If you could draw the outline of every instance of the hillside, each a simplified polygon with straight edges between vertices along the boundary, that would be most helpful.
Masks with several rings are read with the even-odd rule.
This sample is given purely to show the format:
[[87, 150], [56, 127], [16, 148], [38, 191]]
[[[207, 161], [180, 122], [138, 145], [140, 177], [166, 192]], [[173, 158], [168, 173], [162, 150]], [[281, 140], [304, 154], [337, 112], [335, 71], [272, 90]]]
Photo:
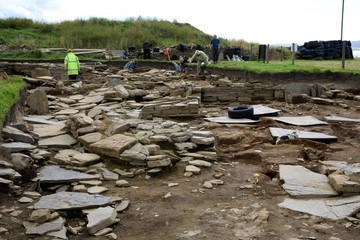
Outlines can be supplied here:
[[[127, 49], [130, 45], [140, 49], [146, 39], [154, 47], [167, 47], [181, 43], [185, 44], [196, 43], [194, 44], [208, 45], [212, 36], [206, 34], [190, 25], [191, 24], [158, 20], [130, 19], [123, 21], [118, 21], [101, 18], [92, 18], [88, 20], [82, 20], [66, 21], [52, 24], [43, 22], [35, 22], [30, 19], [18, 18], [10, 18], [6, 19], [0, 19], [0, 44], [7, 49], [16, 49], [20, 47], [28, 49], [33, 49], [42, 47], [53, 48], [87, 48], [92, 49], [96, 48], [117, 49]], [[228, 44], [228, 40], [222, 39], [224, 45]]]

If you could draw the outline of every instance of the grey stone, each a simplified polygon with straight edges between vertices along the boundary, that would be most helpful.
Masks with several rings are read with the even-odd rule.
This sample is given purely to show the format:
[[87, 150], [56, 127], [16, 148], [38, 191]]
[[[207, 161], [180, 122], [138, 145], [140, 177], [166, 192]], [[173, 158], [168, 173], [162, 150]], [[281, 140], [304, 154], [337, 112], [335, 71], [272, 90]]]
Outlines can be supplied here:
[[59, 218], [50, 222], [45, 223], [40, 225], [28, 227], [26, 227], [26, 234], [43, 235], [49, 232], [61, 230], [63, 228], [65, 221], [63, 218], [59, 217]]
[[119, 97], [124, 98], [128, 98], [129, 96], [129, 92], [125, 89], [123, 85], [118, 85], [114, 87], [114, 90], [118, 93]]
[[40, 223], [48, 221], [50, 218], [51, 213], [49, 209], [37, 209], [32, 212], [29, 218], [29, 221]]
[[38, 175], [33, 181], [35, 181], [39, 180], [43, 183], [64, 183], [77, 181], [90, 180], [96, 180], [100, 179], [100, 175], [92, 175], [75, 171], [73, 170], [67, 170], [55, 165], [50, 165], [42, 168]]
[[132, 137], [127, 136], [120, 134], [116, 134], [112, 136], [91, 144], [90, 147], [91, 151], [97, 153], [106, 155], [111, 157], [120, 158], [121, 153], [127, 149], [131, 148], [131, 147], [137, 143], [137, 139]]
[[176, 143], [174, 144], [176, 149], [179, 151], [186, 150], [186, 151], [189, 150], [196, 149], [197, 147], [197, 145], [195, 143], [191, 142], [187, 142], [185, 143]]
[[128, 181], [124, 180], [120, 180], [116, 181], [116, 186], [121, 187], [129, 187], [130, 185]]
[[32, 158], [30, 156], [20, 153], [12, 153], [11, 156], [11, 160], [13, 164], [14, 167], [13, 168], [17, 171], [21, 171], [30, 167], [33, 162]]
[[94, 234], [96, 236], [103, 236], [113, 231], [112, 228], [105, 228], [99, 231]]
[[223, 185], [224, 183], [222, 180], [218, 179], [214, 179], [207, 182], [211, 183], [213, 185]]
[[279, 168], [280, 180], [284, 180], [285, 183], [282, 186], [291, 196], [300, 198], [309, 197], [326, 197], [339, 195], [334, 190], [329, 183], [328, 178], [324, 175], [313, 172], [301, 166], [284, 165], [280, 165]]
[[[53, 121], [47, 120], [47, 117], [49, 116], [33, 116], [35, 115], [31, 116], [23, 117], [23, 121], [24, 120], [28, 122], [39, 124], [49, 125], [60, 126], [65, 126], [65, 123], [63, 122]], [[53, 117], [51, 116], [50, 116], [51, 118]]]
[[93, 234], [104, 228], [108, 227], [114, 223], [117, 215], [117, 211], [113, 208], [108, 206], [109, 207], [102, 207], [97, 209], [93, 211], [87, 215], [88, 221], [87, 228], [90, 234]]
[[343, 219], [347, 217], [351, 216], [360, 210], [360, 196], [353, 196], [353, 197], [330, 199], [312, 199], [308, 200], [300, 199], [294, 199], [286, 198], [283, 203], [277, 204], [281, 207], [301, 212], [310, 214], [328, 219], [335, 220]]
[[91, 195], [87, 193], [67, 192], [59, 192], [51, 195], [42, 196], [38, 202], [34, 204], [34, 209], [39, 209], [46, 208], [52, 210], [81, 209], [109, 205], [115, 199], [111, 198], [96, 194], [97, 195]]
[[59, 231], [55, 231], [47, 233], [46, 235], [54, 237], [60, 239], [68, 239], [66, 235], [67, 229], [64, 225]]
[[121, 212], [128, 208], [129, 204], [130, 206], [130, 201], [128, 200], [124, 200], [116, 206], [116, 210], [117, 212]]
[[80, 111], [79, 110], [73, 109], [65, 109], [60, 111], [59, 111], [54, 114], [55, 115], [69, 115], [76, 114]]
[[188, 162], [190, 163], [188, 164], [193, 165], [199, 167], [211, 167], [212, 165], [211, 163], [203, 160], [192, 160]]
[[0, 160], [0, 167], [5, 167], [12, 168], [15, 166], [13, 164], [3, 160]]
[[28, 150], [32, 150], [36, 148], [37, 147], [28, 143], [17, 142], [13, 142], [11, 143], [5, 143], [1, 144], [1, 148], [5, 149], [7, 152], [11, 153], [24, 151]]
[[88, 188], [87, 191], [89, 194], [98, 194], [108, 191], [108, 188], [101, 186], [95, 186]]
[[88, 166], [96, 163], [100, 161], [100, 156], [96, 154], [90, 153], [80, 153], [75, 155], [74, 155], [71, 160], [72, 164], [76, 166]]
[[110, 180], [114, 181], [118, 180], [119, 177], [117, 173], [112, 172], [104, 168], [100, 168], [101, 172], [102, 170], [102, 175], [105, 180]]
[[94, 96], [85, 96], [83, 99], [79, 100], [79, 103], [91, 104], [92, 103], [100, 103], [104, 100], [104, 96], [100, 95], [96, 95]]
[[205, 138], [209, 138], [213, 137], [213, 133], [210, 131], [192, 131], [193, 136], [203, 137]]
[[43, 138], [56, 136], [65, 134], [67, 132], [64, 128], [65, 126], [64, 124], [60, 125], [56, 125], [40, 124], [33, 124], [34, 128], [33, 133], [37, 134], [40, 138]]
[[87, 115], [92, 118], [93, 118], [101, 114], [102, 114], [102, 109], [97, 107], [96, 107], [92, 109], [88, 112], [88, 113]]
[[197, 167], [192, 165], [187, 165], [185, 171], [188, 172], [192, 172], [194, 174], [200, 174], [201, 170], [201, 169]]
[[7, 178], [7, 179], [11, 179], [20, 178], [21, 176], [20, 174], [13, 169], [11, 168], [4, 168], [0, 167], [0, 177]]
[[197, 136], [193, 136], [192, 138], [191, 136], [191, 141], [197, 144], [202, 145], [211, 145], [213, 144], [215, 140], [214, 137], [205, 137]]
[[41, 89], [37, 89], [27, 97], [26, 102], [27, 104], [30, 108], [32, 110], [36, 113], [42, 115], [40, 114], [45, 114], [49, 112], [49, 106], [47, 97], [45, 91]]
[[87, 148], [89, 148], [90, 144], [100, 141], [103, 137], [103, 135], [101, 133], [97, 132], [93, 133], [90, 133], [82, 136], [78, 138], [79, 142], [84, 146]]
[[10, 126], [6, 126], [6, 127], [2, 129], [2, 134], [5, 138], [9, 138], [14, 140], [16, 141], [23, 142], [27, 143], [32, 144], [35, 142], [33, 138], [30, 134], [25, 133], [16, 128]]
[[81, 128], [78, 129], [78, 134], [79, 136], [95, 132], [96, 128], [95, 126], [91, 125]]
[[142, 161], [146, 159], [146, 157], [150, 155], [149, 151], [148, 150], [145, 146], [140, 143], [137, 143], [129, 149], [124, 151], [120, 156], [121, 159], [127, 161], [134, 161], [132, 160], [138, 161]]
[[61, 147], [68, 148], [77, 143], [77, 140], [75, 139], [71, 136], [67, 134], [62, 135], [49, 138], [42, 140], [39, 141], [38, 144], [41, 147]]
[[21, 203], [29, 203], [33, 202], [33, 199], [28, 197], [21, 197], [18, 201]]

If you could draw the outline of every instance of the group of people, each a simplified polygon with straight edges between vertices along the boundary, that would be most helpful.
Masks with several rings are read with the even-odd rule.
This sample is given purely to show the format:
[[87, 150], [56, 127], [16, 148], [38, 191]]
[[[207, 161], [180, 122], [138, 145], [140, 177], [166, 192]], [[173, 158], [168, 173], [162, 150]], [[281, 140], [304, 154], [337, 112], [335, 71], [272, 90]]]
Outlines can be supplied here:
[[[197, 74], [199, 75], [201, 72], [201, 66], [204, 64], [209, 64], [209, 59], [205, 52], [198, 50], [196, 50], [194, 54], [190, 60], [185, 57], [180, 57], [180, 66], [174, 62], [169, 62], [169, 68], [174, 71], [179, 72], [189, 73], [191, 64], [193, 61], [197, 61]], [[78, 57], [73, 53], [71, 49], [69, 49], [64, 61], [65, 69], [68, 72], [69, 80], [77, 80], [78, 74], [80, 67], [80, 63]], [[219, 63], [218, 62], [219, 50], [220, 45], [220, 41], [217, 37], [215, 34], [211, 42], [212, 58], [215, 64]], [[143, 46], [144, 59], [150, 59], [150, 51], [151, 47], [148, 41], [146, 41]], [[127, 62], [123, 69], [132, 71], [136, 67], [138, 60], [134, 58], [134, 60]]]

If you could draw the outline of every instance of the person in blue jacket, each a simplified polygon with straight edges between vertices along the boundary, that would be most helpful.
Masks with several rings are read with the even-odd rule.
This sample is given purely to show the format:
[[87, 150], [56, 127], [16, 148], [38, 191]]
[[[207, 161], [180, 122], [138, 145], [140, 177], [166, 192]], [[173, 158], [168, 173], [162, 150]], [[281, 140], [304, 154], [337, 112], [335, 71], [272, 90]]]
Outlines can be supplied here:
[[124, 70], [130, 70], [130, 71], [134, 69], [135, 67], [136, 69], [137, 59], [132, 60], [134, 61], [130, 61], [124, 66]]

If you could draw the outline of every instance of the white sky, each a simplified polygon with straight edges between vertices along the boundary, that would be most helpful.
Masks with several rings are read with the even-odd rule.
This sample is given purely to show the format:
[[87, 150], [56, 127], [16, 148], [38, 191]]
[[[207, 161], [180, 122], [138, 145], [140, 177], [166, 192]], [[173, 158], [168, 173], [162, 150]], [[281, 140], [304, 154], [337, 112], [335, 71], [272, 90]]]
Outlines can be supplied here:
[[[37, 21], [54, 22], [77, 19], [87, 19], [91, 17], [98, 17], [116, 20], [122, 20], [132, 17], [153, 18], [188, 23], [208, 34], [216, 34], [220, 37], [231, 39], [243, 39], [249, 42], [257, 42], [263, 44], [272, 44], [295, 43], [302, 44], [307, 41], [316, 40], [339, 40], [341, 36], [341, 20], [342, 0], [217, 0], [209, 0], [205, 1], [197, 0], [182, 0], [178, 1], [162, 0], [69, 0], [0, 0], [0, 18], [17, 17], [29, 18]], [[360, 40], [360, 0], [345, 0], [344, 21], [343, 39], [353, 41]]]

